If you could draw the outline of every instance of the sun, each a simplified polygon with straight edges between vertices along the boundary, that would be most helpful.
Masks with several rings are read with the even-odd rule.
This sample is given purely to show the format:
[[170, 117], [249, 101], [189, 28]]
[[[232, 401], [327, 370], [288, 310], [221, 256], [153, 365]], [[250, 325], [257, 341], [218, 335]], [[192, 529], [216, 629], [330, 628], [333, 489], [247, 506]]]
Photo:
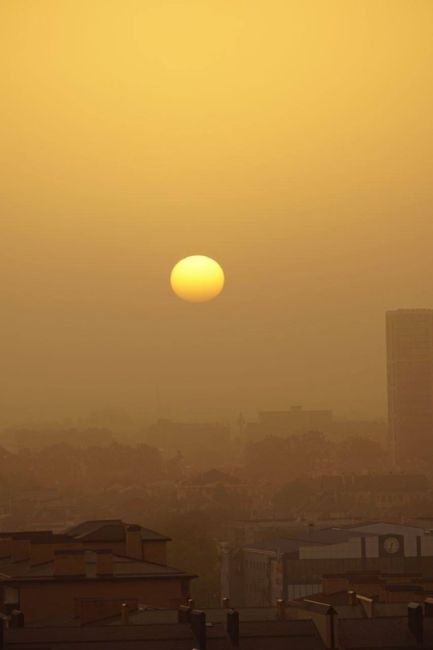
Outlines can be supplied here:
[[223, 269], [216, 261], [209, 257], [201, 255], [193, 255], [180, 260], [173, 268], [171, 272], [170, 281], [171, 287], [174, 293], [181, 299], [192, 302], [203, 302], [211, 300], [218, 296], [223, 289], [225, 281]]

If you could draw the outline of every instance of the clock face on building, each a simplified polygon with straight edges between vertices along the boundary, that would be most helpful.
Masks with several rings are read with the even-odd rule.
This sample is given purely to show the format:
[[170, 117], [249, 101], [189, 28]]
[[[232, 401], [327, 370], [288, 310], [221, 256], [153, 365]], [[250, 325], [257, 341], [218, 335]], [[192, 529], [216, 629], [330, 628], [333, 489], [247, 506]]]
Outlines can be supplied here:
[[389, 536], [384, 539], [383, 544], [383, 548], [386, 553], [391, 555], [394, 554], [398, 553], [400, 551], [401, 545], [400, 539], [394, 536]]

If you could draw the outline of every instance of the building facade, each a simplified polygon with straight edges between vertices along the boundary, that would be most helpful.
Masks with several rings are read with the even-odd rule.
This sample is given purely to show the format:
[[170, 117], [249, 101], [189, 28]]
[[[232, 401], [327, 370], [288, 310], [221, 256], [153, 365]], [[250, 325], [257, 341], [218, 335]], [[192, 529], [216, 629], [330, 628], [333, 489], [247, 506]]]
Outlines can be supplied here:
[[20, 610], [29, 622], [57, 619], [73, 620], [80, 617], [80, 610], [88, 608], [89, 602], [98, 602], [99, 608], [110, 612], [114, 602], [118, 610], [119, 603], [131, 601], [152, 607], [175, 607], [184, 602], [190, 591], [190, 580], [196, 576], [166, 565], [166, 544], [170, 538], [136, 524], [128, 524], [120, 520], [97, 520], [84, 522], [67, 530], [63, 534], [43, 531], [0, 532], [0, 609], [3, 614], [13, 610]]
[[400, 309], [386, 312], [387, 371], [389, 432], [390, 444], [396, 465], [402, 467], [421, 462], [433, 454], [433, 309]]
[[422, 527], [382, 522], [350, 525], [346, 527], [312, 530], [308, 535], [287, 537], [247, 544], [241, 548], [235, 549], [229, 545], [221, 546], [221, 583], [223, 595], [227, 595], [236, 606], [269, 606], [278, 599], [291, 599], [302, 598], [318, 592], [324, 575], [343, 572], [417, 573], [429, 577], [433, 575], [433, 535]]

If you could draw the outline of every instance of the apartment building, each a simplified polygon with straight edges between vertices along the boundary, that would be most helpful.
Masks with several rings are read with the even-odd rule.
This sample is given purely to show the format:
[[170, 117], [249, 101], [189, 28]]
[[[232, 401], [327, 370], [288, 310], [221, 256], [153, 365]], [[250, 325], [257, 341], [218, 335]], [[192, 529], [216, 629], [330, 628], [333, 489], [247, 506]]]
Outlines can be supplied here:
[[48, 620], [54, 618], [74, 618], [84, 602], [93, 599], [124, 602], [132, 599], [143, 604], [159, 607], [173, 607], [182, 603], [189, 592], [191, 579], [196, 576], [166, 565], [166, 545], [170, 538], [136, 524], [128, 524], [119, 520], [86, 521], [60, 534], [49, 531], [0, 532], [0, 602], [3, 612], [8, 613], [14, 609], [22, 611], [27, 621]]

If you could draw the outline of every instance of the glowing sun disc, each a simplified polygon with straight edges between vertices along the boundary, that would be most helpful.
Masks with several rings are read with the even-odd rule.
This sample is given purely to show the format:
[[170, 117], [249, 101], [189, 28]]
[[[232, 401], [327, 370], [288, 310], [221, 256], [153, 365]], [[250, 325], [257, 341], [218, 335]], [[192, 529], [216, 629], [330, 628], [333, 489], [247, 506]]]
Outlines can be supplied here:
[[201, 255], [193, 255], [185, 258], [179, 261], [173, 268], [171, 272], [170, 281], [171, 287], [173, 291], [179, 298], [192, 302], [203, 302], [211, 300], [218, 296], [223, 289], [225, 280], [223, 271], [220, 265], [214, 259]]

